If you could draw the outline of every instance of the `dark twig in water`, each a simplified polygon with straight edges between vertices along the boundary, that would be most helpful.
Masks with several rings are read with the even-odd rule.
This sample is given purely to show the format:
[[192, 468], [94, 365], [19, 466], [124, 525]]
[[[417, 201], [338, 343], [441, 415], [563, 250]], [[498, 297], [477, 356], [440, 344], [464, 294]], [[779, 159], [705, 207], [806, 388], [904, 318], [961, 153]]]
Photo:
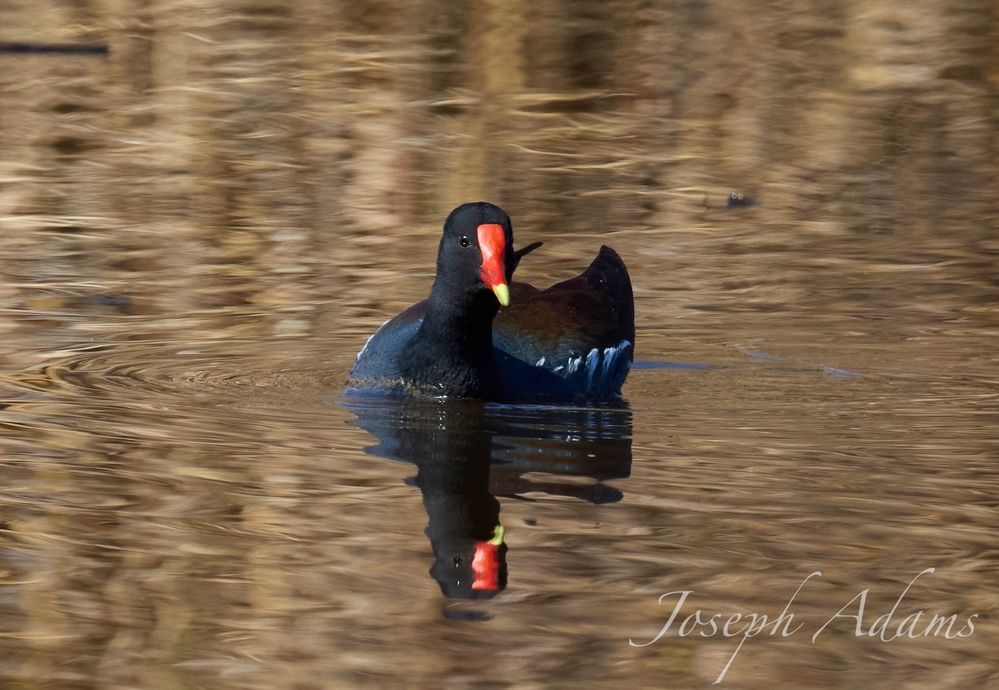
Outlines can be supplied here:
[[29, 42], [0, 42], [0, 53], [50, 53], [73, 54], [106, 55], [110, 52], [107, 44], [88, 44], [84, 43], [74, 44], [64, 44]]

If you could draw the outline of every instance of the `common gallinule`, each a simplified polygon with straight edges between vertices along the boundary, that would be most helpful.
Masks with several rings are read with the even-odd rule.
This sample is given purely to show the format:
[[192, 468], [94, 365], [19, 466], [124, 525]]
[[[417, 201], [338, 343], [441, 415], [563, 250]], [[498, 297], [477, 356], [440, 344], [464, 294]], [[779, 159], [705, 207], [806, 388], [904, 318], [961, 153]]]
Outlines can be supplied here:
[[634, 357], [634, 304], [629, 274], [617, 253], [605, 245], [583, 274], [541, 291], [526, 283], [512, 283], [512, 275], [522, 257], [542, 244], [538, 242], [514, 252], [510, 217], [496, 205], [480, 202], [461, 205], [446, 218], [437, 259], [437, 275], [429, 296], [384, 324], [373, 334], [358, 355], [348, 383], [352, 389], [377, 389], [413, 395], [468, 397], [497, 401], [617, 399]]

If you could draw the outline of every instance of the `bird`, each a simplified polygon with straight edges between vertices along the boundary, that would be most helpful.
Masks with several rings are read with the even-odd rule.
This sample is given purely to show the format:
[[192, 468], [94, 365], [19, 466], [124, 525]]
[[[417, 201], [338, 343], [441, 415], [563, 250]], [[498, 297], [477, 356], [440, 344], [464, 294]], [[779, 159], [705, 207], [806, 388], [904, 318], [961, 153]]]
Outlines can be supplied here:
[[544, 402], [621, 401], [621, 389], [634, 358], [635, 335], [633, 290], [627, 269], [616, 251], [603, 245], [585, 272], [543, 290], [511, 279], [522, 258], [543, 245], [538, 241], [515, 251], [511, 218], [499, 206], [483, 201], [459, 205], [445, 219], [437, 257], [436, 276], [429, 296], [386, 322], [372, 334], [357, 355], [346, 385], [351, 392], [376, 392], [425, 397], [470, 398], [499, 402]]

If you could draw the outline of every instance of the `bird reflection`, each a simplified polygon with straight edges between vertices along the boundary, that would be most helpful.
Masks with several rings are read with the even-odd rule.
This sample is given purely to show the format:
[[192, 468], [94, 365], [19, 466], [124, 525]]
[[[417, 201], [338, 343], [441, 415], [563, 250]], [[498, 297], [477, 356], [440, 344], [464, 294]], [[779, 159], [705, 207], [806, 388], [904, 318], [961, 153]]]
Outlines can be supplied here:
[[[368, 453], [416, 464], [417, 474], [410, 482], [420, 489], [429, 520], [426, 532], [435, 558], [430, 572], [446, 598], [481, 599], [491, 598], [506, 588], [507, 580], [507, 543], [496, 495], [523, 498], [522, 493], [535, 492], [571, 497], [597, 504], [619, 501], [622, 494], [603, 480], [629, 477], [631, 464], [631, 411], [621, 407], [592, 407], [576, 408], [487, 404], [475, 401], [354, 397], [343, 403], [357, 415], [357, 424], [377, 438], [378, 443], [365, 449]], [[598, 481], [587, 485], [559, 480], [559, 476], [590, 477]]]

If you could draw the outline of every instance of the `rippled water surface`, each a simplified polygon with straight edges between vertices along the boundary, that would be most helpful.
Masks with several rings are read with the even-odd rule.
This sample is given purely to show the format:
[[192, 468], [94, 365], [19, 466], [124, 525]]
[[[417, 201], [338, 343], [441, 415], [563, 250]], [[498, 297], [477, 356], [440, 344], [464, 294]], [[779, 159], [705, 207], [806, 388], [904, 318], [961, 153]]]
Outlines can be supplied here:
[[[999, 23], [987, 2], [782, 3], [755, 7], [729, 2], [271, 2], [260, 0], [7, 1], [0, 6], [0, 41], [107, 44], [109, 53], [0, 53], [0, 686], [16, 688], [668, 688], [727, 687], [998, 688], [999, 525], [996, 168]], [[385, 319], [427, 294], [442, 217], [459, 202], [485, 198], [510, 212], [519, 244], [544, 240], [517, 276], [541, 286], [578, 274], [605, 242], [626, 260], [636, 289], [637, 361], [625, 387], [625, 409], [346, 399], [341, 385], [363, 340]], [[774, 619], [785, 609], [795, 625], [767, 628], [740, 644], [749, 613]], [[494, 570], [476, 576], [476, 553], [492, 552]]]

